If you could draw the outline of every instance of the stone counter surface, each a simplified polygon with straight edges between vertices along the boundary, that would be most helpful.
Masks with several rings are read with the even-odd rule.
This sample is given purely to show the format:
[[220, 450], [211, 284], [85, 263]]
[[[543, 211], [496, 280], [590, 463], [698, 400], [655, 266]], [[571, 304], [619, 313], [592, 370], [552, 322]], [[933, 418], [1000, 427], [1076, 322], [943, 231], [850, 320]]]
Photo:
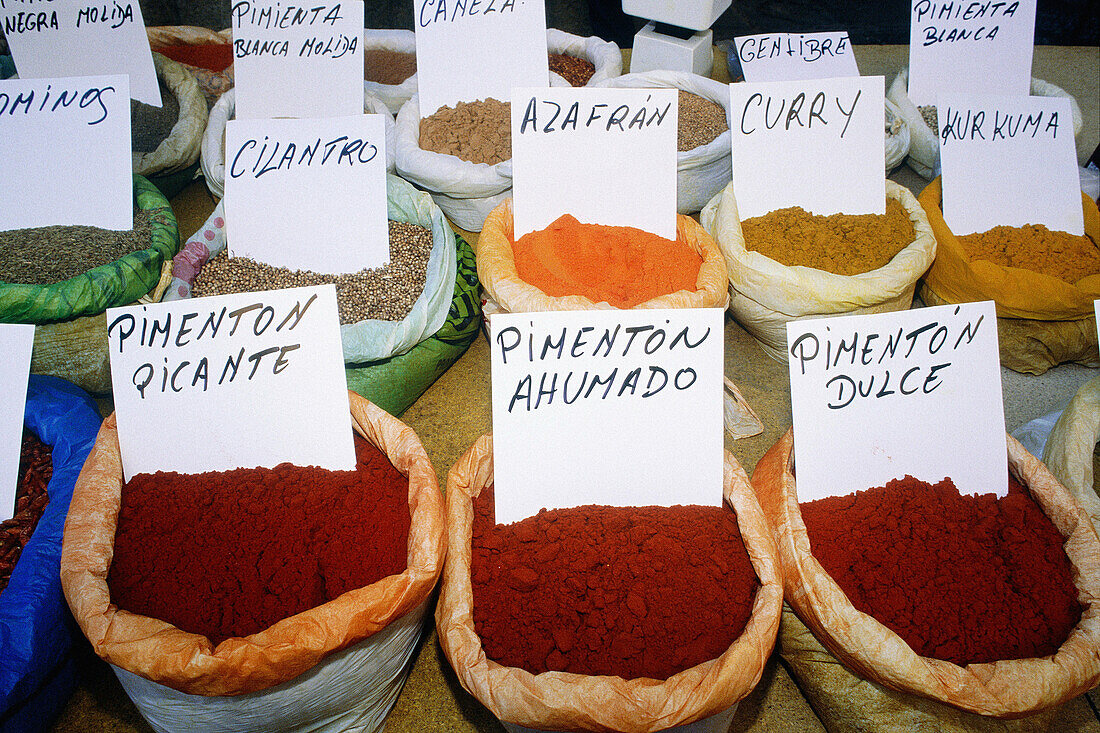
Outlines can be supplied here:
[[[443, 486], [450, 467], [480, 435], [491, 431], [489, 346], [481, 335], [466, 353], [401, 418], [419, 434]], [[409, 678], [386, 725], [386, 733], [503, 733], [504, 729], [486, 709], [461, 688], [431, 630], [418, 647]], [[786, 366], [768, 358], [741, 327], [727, 316], [725, 370], [766, 425], [764, 434], [735, 442], [726, 435], [726, 446], [750, 473], [760, 457], [790, 425], [790, 400]], [[150, 730], [125, 695], [107, 666], [85, 648], [77, 652], [82, 661], [82, 678], [76, 691], [51, 731], [55, 733]], [[1033, 74], [1075, 95], [1085, 121], [1078, 147], [1082, 164], [1100, 140], [1100, 53], [1097, 47], [1036, 47]], [[825, 730], [775, 653], [756, 689], [740, 705], [730, 731], [821, 731]], [[1006, 427], [1011, 430], [1068, 402], [1080, 385], [1097, 374], [1095, 370], [1065, 364], [1037, 377], [1003, 370]], [[1057, 711], [1047, 730], [1060, 733], [1100, 732], [1100, 720], [1093, 692], [1074, 699]], [[907, 46], [856, 46], [855, 51], [861, 74], [885, 76], [887, 85], [907, 62]], [[214, 204], [200, 181], [173, 200], [185, 238], [203, 222]], [[903, 167], [890, 177], [918, 192], [925, 182]]]

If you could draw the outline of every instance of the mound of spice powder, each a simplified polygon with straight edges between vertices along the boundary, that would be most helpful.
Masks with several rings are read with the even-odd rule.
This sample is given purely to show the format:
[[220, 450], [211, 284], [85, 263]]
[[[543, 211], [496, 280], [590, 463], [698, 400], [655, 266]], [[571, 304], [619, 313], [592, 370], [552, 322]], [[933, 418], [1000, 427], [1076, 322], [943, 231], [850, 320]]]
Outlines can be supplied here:
[[335, 471], [282, 464], [272, 469], [256, 468], [188, 475], [165, 472], [135, 475], [124, 487], [108, 581], [112, 601], [124, 610], [167, 621], [185, 631], [204, 635], [216, 644], [227, 638], [252, 635], [287, 617], [315, 607], [348, 592], [406, 570], [409, 526], [408, 481], [378, 448], [356, 435], [357, 467], [352, 471]]
[[12, 572], [25, 546], [29, 541], [49, 502], [47, 487], [52, 475], [52, 450], [31, 432], [25, 429], [22, 440], [16, 490], [15, 511], [12, 517], [0, 523], [0, 591], [7, 587]]
[[566, 213], [544, 229], [526, 234], [512, 244], [516, 267], [520, 278], [551, 296], [582, 295], [596, 303], [605, 302], [617, 308], [630, 308], [659, 296], [682, 290], [694, 291], [703, 258], [683, 241], [666, 239], [634, 227], [584, 224]]
[[682, 90], [678, 90], [678, 133], [677, 152], [684, 152], [712, 142], [728, 129], [725, 110], [718, 104], [701, 96]]
[[1074, 283], [1086, 276], [1100, 273], [1100, 248], [1087, 236], [1052, 230], [1042, 225], [1027, 225], [1022, 227], [998, 226], [984, 232], [958, 236], [959, 243], [970, 260], [987, 260], [998, 265], [1021, 268], [1058, 278], [1070, 283]]
[[472, 546], [473, 620], [488, 657], [503, 665], [521, 668], [536, 674], [551, 670], [592, 675], [663, 679], [722, 654], [737, 639], [749, 619], [758, 582], [742, 540], [734, 513], [724, 506], [622, 507], [592, 506], [546, 511], [511, 525], [495, 525], [492, 487], [487, 488], [476, 498]]
[[897, 633], [917, 654], [961, 665], [1053, 655], [1079, 621], [1082, 612], [1062, 537], [1025, 488], [1010, 476], [1008, 496], [960, 495], [950, 478], [932, 485], [909, 476], [853, 495], [826, 498], [800, 505], [815, 557], [845, 592], [854, 606]]
[[488, 98], [472, 102], [457, 102], [454, 108], [444, 105], [431, 115], [420, 120], [419, 129], [419, 145], [423, 150], [455, 156], [467, 162], [495, 165], [511, 158], [511, 132], [510, 103]]
[[899, 252], [915, 240], [915, 231], [906, 209], [894, 199], [887, 199], [885, 214], [851, 215], [847, 214], [813, 215], [798, 207], [779, 209], [764, 215], [743, 220], [742, 227], [746, 249], [758, 252], [786, 266], [804, 266], [848, 276], [870, 271], [886, 265]]
[[416, 54], [381, 48], [363, 48], [364, 80], [386, 85], [400, 85], [416, 73]]

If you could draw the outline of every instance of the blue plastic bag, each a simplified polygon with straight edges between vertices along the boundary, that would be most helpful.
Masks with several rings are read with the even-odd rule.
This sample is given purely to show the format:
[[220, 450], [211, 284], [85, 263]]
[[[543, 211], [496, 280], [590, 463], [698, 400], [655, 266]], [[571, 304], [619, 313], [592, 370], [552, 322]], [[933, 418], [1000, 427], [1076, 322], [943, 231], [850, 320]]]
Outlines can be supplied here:
[[72, 645], [81, 636], [63, 596], [59, 574], [63, 529], [75, 481], [94, 443], [101, 421], [95, 404], [85, 392], [64, 379], [31, 374], [28, 385], [24, 425], [52, 449], [53, 475], [47, 486], [49, 500], [44, 513], [11, 574], [8, 586], [0, 594], [0, 732], [5, 733], [46, 730], [74, 690], [76, 674]]

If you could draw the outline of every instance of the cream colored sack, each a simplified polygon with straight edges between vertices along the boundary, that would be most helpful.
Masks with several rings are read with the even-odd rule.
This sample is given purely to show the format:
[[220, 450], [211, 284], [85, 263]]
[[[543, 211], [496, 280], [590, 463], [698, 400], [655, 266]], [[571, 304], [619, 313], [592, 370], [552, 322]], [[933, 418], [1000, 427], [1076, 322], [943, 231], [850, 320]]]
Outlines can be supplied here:
[[[435, 472], [418, 438], [411, 429], [355, 393], [349, 393], [353, 425], [358, 433], [383, 450], [398, 470], [408, 476], [411, 520], [406, 571], [344, 594], [314, 609], [287, 618], [259, 633], [243, 638], [229, 638], [214, 648], [206, 637], [182, 631], [163, 621], [127, 612], [112, 604], [106, 579], [113, 555], [113, 544], [123, 482], [115, 416], [111, 415], [104, 422], [93, 449], [77, 481], [65, 528], [61, 562], [61, 582], [72, 613], [97, 654], [112, 665], [181, 692], [204, 696], [235, 696], [268, 689], [291, 680], [290, 689], [299, 683], [298, 677], [339, 651], [358, 644], [421, 605], [429, 596], [441, 570], [445, 548], [443, 507]], [[206, 706], [232, 705], [233, 697], [196, 706], [194, 715], [201, 716]], [[333, 693], [327, 688], [314, 691], [317, 704], [332, 705], [322, 698]], [[363, 697], [363, 690], [349, 690], [353, 701]], [[270, 720], [267, 729], [276, 729], [276, 720]]]
[[787, 601], [823, 645], [853, 674], [895, 690], [924, 697], [967, 711], [999, 718], [1016, 718], [1054, 707], [1094, 687], [1100, 680], [1100, 541], [1087, 515], [1039, 460], [1029, 454], [1012, 436], [1007, 437], [1009, 466], [1066, 539], [1064, 547], [1074, 568], [1080, 603], [1086, 606], [1080, 622], [1054, 656], [961, 666], [944, 661], [919, 656], [897, 635], [869, 616], [858, 611], [812, 555], [809, 540], [799, 509], [795, 480], [792, 473], [793, 431], [788, 431], [758, 463], [752, 481], [762, 506], [775, 532], [784, 571]]
[[[499, 308], [509, 313], [566, 310], [614, 309], [607, 302], [594, 303], [586, 297], [578, 295], [555, 297], [522, 280], [517, 273], [512, 245], [514, 240], [512, 199], [508, 198], [490, 212], [484, 223], [476, 247], [478, 275], [483, 288]], [[716, 242], [696, 221], [685, 215], [677, 215], [677, 239], [686, 243], [704, 258], [697, 278], [695, 291], [684, 290], [655, 298], [640, 304], [636, 308], [688, 308], [723, 307], [727, 301], [727, 276], [725, 262]]]
[[1094, 455], [1100, 436], [1100, 376], [1083, 384], [1055, 424], [1046, 443], [1043, 453], [1044, 462], [1053, 474], [1069, 491], [1090, 516], [1095, 527], [1100, 528], [1100, 500], [1095, 489]]
[[711, 717], [730, 708], [749, 693], [758, 682], [775, 640], [782, 606], [782, 584], [773, 540], [744, 471], [729, 452], [725, 452], [724, 497], [737, 514], [738, 524], [755, 571], [760, 581], [750, 618], [740, 637], [720, 657], [690, 668], [664, 681], [551, 672], [535, 675], [518, 668], [505, 667], [487, 659], [473, 624], [471, 579], [473, 506], [472, 499], [493, 482], [492, 437], [482, 436], [449, 472], [447, 489], [448, 557], [436, 614], [438, 638], [462, 685], [503, 722], [540, 730], [554, 730], [649, 733]]
[[204, 132], [208, 121], [208, 108], [197, 81], [185, 66], [155, 51], [152, 56], [156, 73], [159, 80], [164, 83], [176, 98], [179, 106], [179, 116], [167, 137], [159, 143], [155, 150], [144, 153], [132, 152], [133, 172], [146, 177], [177, 172], [189, 167], [199, 159]]
[[909, 190], [886, 179], [886, 196], [899, 202], [909, 214], [915, 233], [915, 239], [882, 268], [851, 276], [843, 276], [804, 266], [786, 266], [760, 253], [746, 249], [732, 183], [702, 209], [700, 219], [704, 227], [717, 241], [726, 259], [731, 287], [730, 311], [771, 357], [783, 362], [787, 361], [785, 324], [792, 320], [827, 315], [876, 313], [903, 310], [910, 308], [917, 280], [931, 265], [936, 255], [936, 242], [924, 210]]

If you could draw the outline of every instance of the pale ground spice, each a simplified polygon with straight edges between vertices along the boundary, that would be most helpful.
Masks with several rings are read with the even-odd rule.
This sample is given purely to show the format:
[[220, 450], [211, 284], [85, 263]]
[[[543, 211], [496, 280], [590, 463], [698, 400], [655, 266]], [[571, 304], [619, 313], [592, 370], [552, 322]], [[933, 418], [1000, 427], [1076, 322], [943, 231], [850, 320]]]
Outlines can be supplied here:
[[845, 214], [813, 215], [798, 207], [779, 209], [762, 216], [746, 219], [742, 224], [746, 249], [759, 252], [786, 266], [804, 266], [848, 276], [870, 271], [885, 265], [900, 251], [915, 240], [915, 231], [907, 211], [896, 200], [887, 199], [886, 214], [849, 215]]
[[457, 102], [454, 108], [445, 105], [431, 115], [421, 120], [419, 130], [419, 145], [422, 149], [443, 154], [453, 155], [465, 161], [475, 163], [497, 164], [511, 158], [511, 134], [510, 103], [489, 99], [472, 102]]
[[372, 48], [363, 50], [364, 58], [364, 80], [372, 82], [389, 85], [400, 85], [416, 72], [416, 58], [414, 54], [385, 49]]
[[340, 322], [345, 325], [368, 319], [399, 321], [407, 315], [424, 288], [428, 262], [433, 242], [431, 230], [425, 227], [390, 220], [389, 227], [390, 263], [384, 267], [367, 269], [354, 273], [335, 275], [272, 266], [244, 257], [229, 257], [225, 249], [202, 266], [191, 289], [194, 297], [261, 291], [335, 283]]
[[1070, 283], [1074, 283], [1086, 276], [1100, 273], [1100, 250], [1088, 236], [1050, 230], [1042, 225], [1026, 225], [1022, 227], [998, 226], [984, 232], [957, 237], [968, 258], [972, 260], [987, 260], [998, 265], [1021, 268], [1055, 277]]
[[89, 226], [59, 225], [43, 227], [0, 231], [0, 282], [40, 285], [48, 285], [76, 277], [96, 267], [111, 263], [130, 253], [148, 248], [151, 244], [152, 228], [149, 214], [141, 209], [134, 209], [134, 229], [118, 231]]

